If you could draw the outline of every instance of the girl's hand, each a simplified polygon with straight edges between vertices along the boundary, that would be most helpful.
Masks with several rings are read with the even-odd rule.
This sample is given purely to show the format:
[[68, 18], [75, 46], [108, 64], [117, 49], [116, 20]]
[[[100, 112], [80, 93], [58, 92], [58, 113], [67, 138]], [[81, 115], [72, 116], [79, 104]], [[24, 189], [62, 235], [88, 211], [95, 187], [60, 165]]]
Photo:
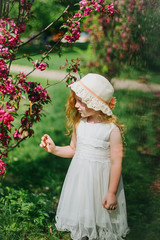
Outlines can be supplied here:
[[112, 193], [110, 193], [108, 192], [103, 201], [103, 207], [107, 209], [108, 210], [115, 210], [117, 207], [117, 201], [116, 194]]
[[54, 151], [56, 147], [55, 143], [53, 141], [50, 137], [49, 135], [45, 134], [41, 139], [40, 147], [44, 148], [47, 152], [52, 153], [54, 153]]

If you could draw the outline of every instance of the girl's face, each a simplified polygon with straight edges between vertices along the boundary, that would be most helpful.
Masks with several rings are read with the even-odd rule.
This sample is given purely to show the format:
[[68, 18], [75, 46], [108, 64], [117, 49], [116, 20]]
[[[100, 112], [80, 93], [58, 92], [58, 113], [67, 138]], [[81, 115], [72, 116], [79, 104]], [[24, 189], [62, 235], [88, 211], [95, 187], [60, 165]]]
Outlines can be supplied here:
[[75, 100], [76, 100], [75, 104], [75, 108], [77, 108], [77, 109], [81, 115], [82, 118], [91, 117], [97, 117], [99, 113], [96, 111], [92, 109], [87, 107], [88, 106], [84, 103], [83, 103], [81, 98], [75, 95]]

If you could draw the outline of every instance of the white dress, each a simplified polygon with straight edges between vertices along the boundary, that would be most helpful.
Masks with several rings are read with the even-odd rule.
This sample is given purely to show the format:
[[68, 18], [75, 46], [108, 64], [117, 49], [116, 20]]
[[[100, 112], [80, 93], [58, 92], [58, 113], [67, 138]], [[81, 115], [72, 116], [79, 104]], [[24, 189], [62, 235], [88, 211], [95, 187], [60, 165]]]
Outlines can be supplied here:
[[71, 232], [71, 239], [78, 240], [83, 237], [87, 236], [89, 240], [122, 240], [122, 237], [125, 237], [128, 232], [127, 218], [126, 213], [126, 205], [122, 179], [121, 177], [117, 193], [117, 210], [106, 210], [102, 205], [103, 200], [107, 193], [109, 183], [110, 163], [110, 144], [109, 140], [110, 134], [115, 125], [112, 123], [88, 123], [86, 118], [80, 121], [80, 122], [77, 128], [77, 142], [76, 151], [69, 168], [64, 183], [62, 190], [56, 215], [56, 228], [60, 231], [67, 231]]

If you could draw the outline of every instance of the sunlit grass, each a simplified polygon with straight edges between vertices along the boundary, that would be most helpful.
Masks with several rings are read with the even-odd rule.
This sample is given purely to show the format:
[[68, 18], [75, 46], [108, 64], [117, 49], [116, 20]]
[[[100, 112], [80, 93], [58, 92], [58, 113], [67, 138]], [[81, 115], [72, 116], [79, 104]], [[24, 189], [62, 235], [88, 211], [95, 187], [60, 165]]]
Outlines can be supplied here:
[[[59, 56], [57, 51], [52, 51], [49, 55], [49, 59], [46, 59], [47, 62], [49, 66], [47, 69], [50, 70], [59, 70], [61, 65], [63, 65], [67, 62], [66, 61], [67, 58], [69, 62], [72, 59], [80, 58], [85, 59], [87, 58], [86, 53], [87, 43], [83, 44], [78, 43], [77, 45], [76, 43], [72, 46], [64, 47], [61, 52], [61, 55]], [[43, 49], [39, 48], [41, 47], [35, 46], [35, 47], [31, 45], [32, 46], [28, 46], [21, 50], [22, 52], [21, 51], [18, 55], [18, 57], [23, 56], [24, 53], [29, 54], [30, 54], [32, 59], [29, 61], [28, 62], [27, 58], [22, 58], [18, 60], [13, 61], [13, 64], [17, 64], [20, 65], [33, 67], [33, 66], [32, 62], [37, 60], [41, 58], [41, 54], [38, 54], [35, 56], [31, 56], [36, 54], [36, 53], [41, 51], [42, 53], [47, 50]]]

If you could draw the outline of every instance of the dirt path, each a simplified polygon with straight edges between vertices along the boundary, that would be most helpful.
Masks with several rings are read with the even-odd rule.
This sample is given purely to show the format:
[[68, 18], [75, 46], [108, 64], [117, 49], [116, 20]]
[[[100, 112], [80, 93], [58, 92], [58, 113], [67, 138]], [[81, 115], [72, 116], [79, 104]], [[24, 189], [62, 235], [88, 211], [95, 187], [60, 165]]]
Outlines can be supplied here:
[[[131, 80], [121, 80], [113, 78], [111, 81], [115, 89], [123, 89], [136, 90], [140, 90], [145, 92], [160, 91], [160, 84], [148, 84], [137, 81]], [[39, 78], [44, 78], [50, 80], [61, 80], [66, 76], [66, 72], [62, 71], [54, 70], [47, 70], [43, 71], [35, 70], [31, 75], [31, 76]], [[32, 68], [27, 66], [13, 65], [11, 67], [11, 72], [16, 72], [14, 73], [21, 72], [28, 73], [32, 71]]]
[[139, 81], [131, 80], [124, 80], [114, 79], [114, 77], [111, 81], [111, 82], [113, 85], [115, 89], [123, 89], [136, 90], [140, 90], [144, 92], [151, 92], [160, 91], [160, 84], [152, 84], [144, 83]]

